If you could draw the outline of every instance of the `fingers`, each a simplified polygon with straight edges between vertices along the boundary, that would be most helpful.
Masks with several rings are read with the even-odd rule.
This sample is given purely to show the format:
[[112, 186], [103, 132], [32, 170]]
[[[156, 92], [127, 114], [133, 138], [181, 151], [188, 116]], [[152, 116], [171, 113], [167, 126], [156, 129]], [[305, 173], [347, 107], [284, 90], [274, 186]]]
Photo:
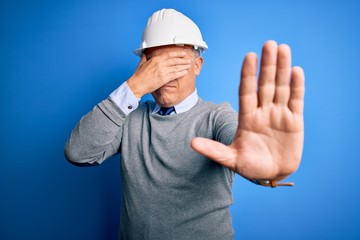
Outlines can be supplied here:
[[165, 52], [158, 56], [162, 56], [164, 59], [175, 58], [181, 58], [185, 56], [186, 56], [186, 52], [184, 51], [169, 51]]
[[288, 104], [289, 109], [293, 112], [299, 114], [303, 114], [304, 103], [305, 87], [305, 78], [303, 69], [300, 67], [294, 67], [291, 72], [291, 79], [290, 94], [290, 98]]
[[171, 52], [166, 52], [163, 54], [153, 58], [154, 63], [157, 67], [158, 69], [157, 71], [161, 78], [163, 79], [164, 83], [180, 78], [186, 75], [191, 67], [192, 60], [188, 58], [186, 58], [186, 52], [183, 52], [173, 51]]
[[258, 85], [259, 85], [258, 93], [259, 105], [261, 106], [265, 106], [273, 102], [274, 96], [275, 84], [275, 80], [277, 68], [277, 55], [278, 47], [276, 41], [269, 41], [264, 44], [262, 51], [260, 70], [259, 81]]
[[186, 52], [180, 51], [169, 51], [155, 57], [151, 58], [152, 63], [162, 68], [169, 68], [166, 70], [171, 71], [182, 71], [182, 70], [190, 68], [192, 61], [191, 59], [187, 58], [186, 57]]
[[164, 61], [163, 60], [164, 66], [171, 66], [186, 65], [190, 65], [192, 63], [191, 59], [181, 58], [172, 58], [168, 59]]
[[257, 65], [257, 57], [255, 53], [250, 53], [246, 55], [244, 60], [241, 73], [241, 77], [239, 93], [239, 98], [240, 114], [246, 114], [252, 111], [257, 108], [258, 103], [257, 94], [257, 81], [256, 77]]
[[289, 100], [290, 92], [290, 87], [291, 65], [291, 52], [290, 47], [284, 44], [278, 47], [277, 56], [277, 67], [275, 83], [276, 87], [275, 88], [275, 92], [274, 103], [278, 104], [287, 105]]
[[161, 66], [165, 67], [169, 67], [172, 68], [168, 70], [172, 71], [182, 71], [182, 70], [190, 68], [192, 61], [191, 59], [185, 57], [185, 55], [180, 54], [183, 52], [169, 52], [164, 55], [166, 56], [160, 56], [158, 60], [161, 64]]
[[147, 77], [151, 78], [151, 84], [155, 83], [159, 87], [168, 82], [181, 77], [187, 74], [187, 70], [191, 68], [191, 59], [187, 58], [185, 51], [168, 51], [155, 56], [153, 56], [150, 54], [146, 56], [147, 60], [143, 65], [143, 71], [146, 79]]
[[178, 71], [174, 71], [169, 73], [169, 76], [165, 79], [167, 79], [167, 82], [169, 82], [176, 79], [180, 78], [184, 76], [188, 73], [188, 70], [180, 70]]
[[189, 69], [191, 66], [191, 60], [189, 59], [174, 58], [172, 59], [167, 60], [169, 61], [164, 62], [165, 67], [167, 67], [169, 72], [177, 72]]
[[301, 112], [303, 107], [301, 103], [303, 104], [304, 90], [304, 74], [301, 68], [291, 68], [291, 50], [288, 45], [284, 44], [277, 46], [277, 43], [273, 41], [268, 41], [263, 45], [258, 86], [258, 106], [263, 107], [272, 104], [288, 105], [292, 109], [295, 111]]

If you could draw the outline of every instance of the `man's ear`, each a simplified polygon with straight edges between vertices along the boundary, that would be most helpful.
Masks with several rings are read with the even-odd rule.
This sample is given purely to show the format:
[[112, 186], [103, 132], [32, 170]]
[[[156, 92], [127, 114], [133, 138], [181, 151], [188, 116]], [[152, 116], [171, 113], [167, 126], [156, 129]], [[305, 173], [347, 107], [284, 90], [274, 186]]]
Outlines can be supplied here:
[[200, 74], [203, 64], [204, 61], [202, 57], [197, 57], [194, 61], [194, 71], [196, 76], [198, 76]]

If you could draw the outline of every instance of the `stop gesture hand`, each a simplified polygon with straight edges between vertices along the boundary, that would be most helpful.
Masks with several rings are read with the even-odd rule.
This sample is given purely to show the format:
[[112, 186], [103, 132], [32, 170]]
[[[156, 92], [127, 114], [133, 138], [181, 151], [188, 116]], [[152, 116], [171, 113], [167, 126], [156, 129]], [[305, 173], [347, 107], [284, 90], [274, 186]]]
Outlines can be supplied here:
[[191, 143], [194, 150], [245, 177], [252, 180], [280, 180], [297, 170], [301, 160], [303, 146], [304, 132], [303, 111], [305, 87], [303, 70], [299, 67], [291, 67], [291, 49], [286, 45], [278, 45], [273, 41], [268, 41], [263, 45], [260, 68], [260, 73], [257, 80], [257, 56], [253, 53], [247, 54], [244, 60], [241, 73], [241, 79], [239, 93], [239, 99], [240, 107], [238, 128], [233, 143], [229, 146], [209, 139], [195, 138]]

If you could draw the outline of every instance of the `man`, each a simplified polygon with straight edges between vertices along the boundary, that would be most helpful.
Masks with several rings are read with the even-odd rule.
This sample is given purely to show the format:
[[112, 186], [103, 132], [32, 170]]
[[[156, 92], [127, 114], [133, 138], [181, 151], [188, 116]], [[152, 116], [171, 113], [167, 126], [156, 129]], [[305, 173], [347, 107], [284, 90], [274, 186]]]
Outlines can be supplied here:
[[[72, 133], [66, 145], [65, 152], [67, 159], [77, 165], [97, 165], [117, 153], [121, 154], [122, 197], [120, 239], [234, 239], [229, 206], [233, 203], [231, 189], [235, 172], [256, 184], [273, 187], [293, 184], [278, 182], [297, 170], [301, 160], [303, 144], [303, 120], [304, 74], [300, 67], [291, 68], [291, 57], [290, 48], [286, 45], [278, 45], [273, 41], [269, 41], [263, 46], [259, 79], [256, 79], [257, 65], [257, 56], [253, 53], [246, 54], [242, 67], [239, 96], [240, 108], [238, 115], [228, 104], [215, 104], [205, 101], [198, 97], [195, 85], [196, 76], [200, 74], [203, 62], [201, 54], [207, 47], [197, 26], [187, 17], [172, 9], [164, 9], [154, 13], [150, 18], [144, 32], [141, 47], [134, 52], [142, 58], [133, 75], [90, 112], [83, 117]], [[150, 92], [156, 101], [140, 102], [141, 97]]]

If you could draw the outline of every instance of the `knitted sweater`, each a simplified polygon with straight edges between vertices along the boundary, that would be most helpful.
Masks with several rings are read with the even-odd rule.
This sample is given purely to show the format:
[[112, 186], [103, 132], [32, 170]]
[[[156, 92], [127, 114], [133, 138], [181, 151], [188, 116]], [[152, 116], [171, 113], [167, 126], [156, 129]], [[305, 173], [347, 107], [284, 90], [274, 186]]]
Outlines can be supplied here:
[[72, 133], [65, 147], [65, 154], [68, 160], [80, 164], [89, 164], [100, 163], [109, 157], [117, 153], [121, 155], [122, 200], [119, 238], [124, 240], [161, 239], [191, 239], [222, 240], [233, 239], [233, 232], [229, 207], [232, 203], [232, 185], [234, 173], [197, 153], [190, 146], [191, 139], [195, 137], [204, 137], [212, 139], [228, 144], [232, 142], [237, 126], [237, 114], [228, 104], [224, 103], [219, 105], [199, 100], [197, 104], [187, 112], [168, 116], [162, 116], [152, 113], [155, 103], [150, 101], [145, 103], [140, 103], [139, 107], [127, 116], [109, 98], [99, 104], [89, 113], [83, 117]]

